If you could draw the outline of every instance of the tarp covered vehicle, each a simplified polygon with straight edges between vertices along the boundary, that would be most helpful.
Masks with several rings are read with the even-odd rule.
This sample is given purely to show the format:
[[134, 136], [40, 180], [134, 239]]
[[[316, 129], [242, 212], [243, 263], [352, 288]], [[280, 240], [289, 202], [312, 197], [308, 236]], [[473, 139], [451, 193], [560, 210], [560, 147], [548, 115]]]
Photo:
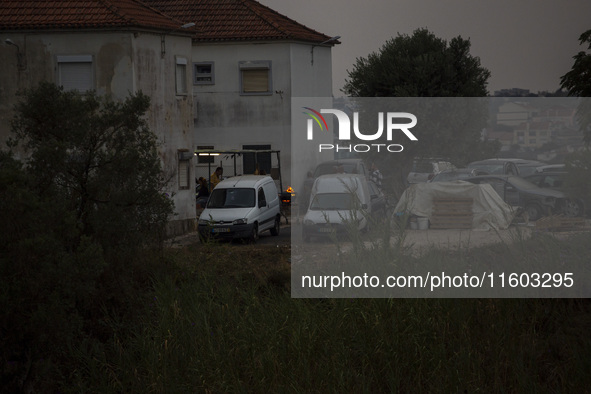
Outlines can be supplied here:
[[406, 189], [399, 200], [394, 212], [399, 215], [403, 213], [420, 217], [432, 218], [435, 199], [462, 199], [469, 198], [473, 199], [472, 210], [472, 229], [480, 229], [484, 230], [495, 229], [507, 229], [516, 215], [517, 211], [502, 200], [495, 190], [489, 184], [475, 184], [464, 181], [424, 183], [413, 184]]

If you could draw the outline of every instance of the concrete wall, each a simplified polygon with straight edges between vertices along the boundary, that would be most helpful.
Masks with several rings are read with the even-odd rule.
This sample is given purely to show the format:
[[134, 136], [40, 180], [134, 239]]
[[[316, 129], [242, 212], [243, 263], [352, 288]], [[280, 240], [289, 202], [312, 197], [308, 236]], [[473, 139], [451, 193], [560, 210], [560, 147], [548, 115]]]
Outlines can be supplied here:
[[[311, 45], [285, 42], [264, 43], [199, 44], [193, 46], [193, 62], [214, 62], [215, 85], [193, 85], [195, 114], [194, 129], [195, 136], [194, 141], [195, 146], [212, 146], [219, 150], [241, 149], [245, 145], [271, 145], [271, 149], [281, 151], [281, 163], [284, 188], [290, 185], [292, 156], [291, 143], [292, 130], [291, 125], [291, 101], [293, 97], [332, 97], [332, 79], [330, 47], [314, 47], [314, 64], [311, 63]], [[238, 63], [242, 61], [271, 61], [272, 93], [268, 95], [256, 96], [240, 95], [240, 68]], [[234, 160], [224, 160], [219, 156], [211, 167], [222, 164], [225, 170], [224, 175], [234, 175]], [[196, 166], [197, 176], [208, 176], [209, 169], [206, 164]], [[236, 173], [243, 174], [242, 160], [238, 158]]]
[[[40, 81], [57, 82], [57, 55], [92, 55], [93, 59], [95, 89], [100, 94], [109, 94], [122, 99], [139, 89], [152, 98], [152, 107], [148, 114], [150, 128], [158, 135], [162, 143], [160, 151], [166, 173], [171, 177], [169, 193], [174, 200], [176, 209], [175, 221], [193, 222], [195, 217], [194, 176], [189, 190], [179, 190], [176, 174], [178, 166], [177, 153], [179, 149], [191, 150], [193, 146], [191, 80], [191, 43], [189, 37], [166, 36], [166, 56], [161, 56], [161, 34], [122, 32], [78, 32], [74, 33], [0, 33], [0, 142], [3, 146], [10, 133], [10, 120], [13, 115], [12, 108], [18, 99], [17, 94], [18, 90], [37, 86]], [[189, 94], [180, 96], [175, 93], [175, 55], [187, 58], [187, 83]], [[23, 70], [19, 70], [15, 46], [3, 44], [8, 37], [19, 46], [27, 67]]]

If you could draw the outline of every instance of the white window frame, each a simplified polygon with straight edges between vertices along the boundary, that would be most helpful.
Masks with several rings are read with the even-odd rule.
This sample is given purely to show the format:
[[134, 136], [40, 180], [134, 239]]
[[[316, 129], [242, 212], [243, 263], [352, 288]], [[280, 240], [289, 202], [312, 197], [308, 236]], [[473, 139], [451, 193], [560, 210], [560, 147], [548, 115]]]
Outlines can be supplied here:
[[178, 56], [175, 59], [175, 83], [176, 95], [188, 95], [187, 74], [187, 66], [188, 62], [186, 58]]
[[[215, 62], [211, 61], [206, 61], [204, 62], [197, 62], [193, 63], [193, 85], [215, 85]], [[198, 72], [198, 67], [209, 66], [211, 71], [209, 73], [203, 72]]]
[[[62, 86], [65, 91], [77, 91], [84, 94], [86, 91], [95, 89], [94, 67], [93, 55], [58, 55], [56, 58], [56, 77], [58, 86]], [[77, 73], [77, 76], [71, 74], [72, 72]]]
[[[239, 68], [240, 73], [239, 84], [239, 89], [240, 95], [254, 96], [267, 95], [271, 95], [273, 90], [272, 87], [272, 61], [239, 61]], [[262, 71], [266, 71], [267, 82], [267, 86], [266, 90], [245, 89], [245, 80], [249, 73], [261, 72]]]

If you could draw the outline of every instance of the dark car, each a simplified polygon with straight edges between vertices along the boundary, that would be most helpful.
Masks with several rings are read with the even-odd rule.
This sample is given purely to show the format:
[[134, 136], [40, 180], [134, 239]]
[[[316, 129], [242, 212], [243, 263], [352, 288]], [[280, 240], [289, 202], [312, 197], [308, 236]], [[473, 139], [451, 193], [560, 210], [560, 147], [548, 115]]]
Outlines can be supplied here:
[[530, 182], [518, 176], [506, 175], [483, 175], [467, 179], [467, 181], [477, 184], [490, 184], [503, 200], [509, 205], [523, 208], [527, 213], [530, 220], [534, 221], [543, 216], [554, 214], [563, 213], [565, 209], [567, 200], [565, 194], [559, 191], [546, 188], [541, 188]]
[[454, 167], [451, 163], [445, 159], [437, 158], [414, 158], [412, 168], [407, 176], [406, 180], [408, 184], [420, 183], [429, 181], [437, 174], [446, 170], [453, 169]]
[[[544, 172], [538, 172], [528, 176], [525, 179], [540, 187], [566, 192], [565, 184], [568, 173], [563, 171], [556, 171], [554, 172], [546, 171]], [[578, 217], [583, 216], [585, 211], [585, 205], [583, 200], [579, 198], [575, 198], [567, 195], [568, 197], [564, 211], [565, 216]]]
[[496, 158], [492, 159], [489, 159], [468, 163], [467, 168], [477, 169], [488, 174], [495, 175], [517, 175], [521, 176], [528, 175], [536, 171], [537, 167], [545, 165], [545, 163], [533, 160], [518, 159], [512, 158]]
[[457, 168], [459, 169], [444, 170], [434, 176], [429, 182], [455, 181], [456, 180], [465, 180], [472, 177], [480, 175], [484, 175], [487, 173], [482, 171], [475, 168]]

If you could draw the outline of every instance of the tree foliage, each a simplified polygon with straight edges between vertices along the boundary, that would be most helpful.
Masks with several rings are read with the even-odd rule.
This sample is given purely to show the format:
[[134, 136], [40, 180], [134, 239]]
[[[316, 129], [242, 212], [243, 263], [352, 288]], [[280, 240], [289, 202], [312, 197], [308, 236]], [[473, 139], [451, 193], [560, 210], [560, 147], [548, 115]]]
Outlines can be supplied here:
[[[478, 99], [487, 95], [487, 85], [490, 72], [480, 64], [479, 58], [470, 55], [470, 42], [458, 36], [447, 42], [425, 29], [417, 29], [411, 36], [400, 35], [386, 42], [378, 52], [371, 53], [367, 58], [358, 58], [342, 91], [355, 98], [378, 97], [383, 101], [387, 97], [398, 98], [435, 97], [447, 99], [410, 99], [395, 111], [402, 109], [417, 115], [418, 123], [413, 130], [419, 141], [405, 144], [403, 152], [396, 155], [380, 154], [366, 155], [384, 169], [396, 169], [401, 172], [399, 179], [405, 179], [414, 159], [435, 157], [448, 159], [460, 167], [470, 161], [494, 155], [498, 152], [499, 143], [481, 141], [481, 133], [487, 125], [489, 110], [486, 100]], [[376, 105], [370, 104], [368, 110], [375, 112]], [[379, 110], [394, 111], [387, 105]], [[367, 125], [365, 130], [375, 130], [375, 126]]]
[[[584, 141], [588, 146], [591, 142], [591, 99], [587, 99], [591, 96], [591, 54], [584, 51], [581, 51], [573, 57], [574, 63], [570, 71], [561, 77], [561, 87], [567, 90], [570, 96], [586, 97], [580, 102], [577, 112], [577, 119], [582, 130]], [[587, 44], [587, 50], [591, 50], [591, 29], [581, 35], [579, 39], [581, 45]]]
[[42, 83], [39, 87], [26, 91], [21, 102], [16, 105], [12, 128], [14, 135], [10, 145], [24, 150], [27, 158], [22, 161], [15, 160], [11, 152], [0, 152], [0, 214], [3, 220], [0, 235], [0, 354], [0, 392], [60, 391], [55, 382], [67, 380], [67, 373], [76, 368], [70, 355], [76, 351], [89, 351], [114, 334], [109, 331], [109, 319], [129, 320], [136, 306], [138, 290], [133, 283], [138, 272], [136, 255], [143, 253], [150, 241], [158, 240], [172, 211], [172, 202], [161, 192], [164, 184], [155, 135], [147, 127], [144, 117], [150, 99], [139, 92], [121, 102], [99, 97], [91, 92], [84, 95], [64, 91], [53, 84]]
[[379, 51], [372, 53], [366, 58], [358, 58], [352, 71], [348, 71], [349, 78], [346, 82], [343, 91], [350, 96], [359, 97], [481, 97], [487, 95], [487, 82], [491, 72], [481, 66], [479, 58], [470, 55], [470, 41], [457, 37], [448, 42], [437, 37], [426, 29], [416, 29], [412, 36], [400, 35], [387, 41]]
[[162, 230], [172, 210], [171, 202], [161, 193], [165, 183], [157, 150], [157, 137], [148, 128], [144, 116], [149, 107], [149, 98], [140, 92], [120, 102], [90, 92], [83, 96], [75, 92], [66, 92], [53, 84], [43, 83], [37, 88], [26, 92], [23, 100], [16, 107], [16, 115], [12, 122], [13, 138], [12, 145], [20, 144], [29, 155], [26, 164], [26, 171], [35, 179], [39, 192], [61, 199], [75, 215], [80, 235], [92, 236], [110, 247], [119, 242], [142, 243], [147, 237], [158, 235]]

